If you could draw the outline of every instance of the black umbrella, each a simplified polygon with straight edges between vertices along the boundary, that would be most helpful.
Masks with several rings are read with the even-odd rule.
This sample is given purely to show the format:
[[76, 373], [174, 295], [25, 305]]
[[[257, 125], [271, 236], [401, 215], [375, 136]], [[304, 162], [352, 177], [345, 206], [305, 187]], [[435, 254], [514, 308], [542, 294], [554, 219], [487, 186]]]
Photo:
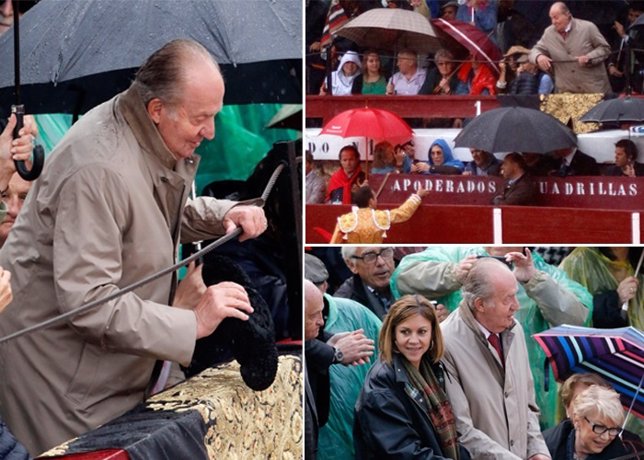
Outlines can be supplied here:
[[[14, 64], [14, 91], [15, 97], [13, 101], [15, 104], [11, 105], [11, 112], [16, 116], [16, 123], [12, 135], [14, 139], [19, 138], [19, 133], [24, 125], [25, 108], [21, 101], [20, 80], [20, 57], [19, 24], [20, 15], [17, 0], [13, 0], [12, 6], [13, 8], [13, 20], [14, 38], [13, 42]], [[24, 161], [15, 161], [16, 170], [21, 177], [25, 180], [31, 181], [37, 179], [42, 171], [44, 163], [44, 149], [39, 145], [34, 147], [32, 156], [33, 162], [31, 170], [27, 168]]]
[[520, 152], [545, 153], [559, 149], [576, 146], [576, 136], [569, 128], [550, 115], [534, 109], [519, 107], [502, 107], [485, 112], [473, 119], [456, 137], [454, 141], [456, 147], [465, 147], [476, 148], [491, 152]]
[[644, 100], [628, 96], [623, 98], [616, 98], [602, 101], [592, 108], [579, 119], [583, 122], [612, 123], [631, 122], [644, 122]]
[[[196, 0], [176, 2], [164, 0], [42, 0], [22, 17], [22, 98], [31, 113], [63, 112], [82, 113], [128, 87], [135, 71], [153, 51], [175, 38], [190, 38], [203, 44], [221, 65], [227, 88], [224, 102], [228, 104], [258, 102], [301, 103], [301, 3], [288, 0], [251, 0], [243, 3], [217, 0]], [[13, 92], [10, 76], [12, 69], [7, 59], [2, 59], [7, 65], [0, 75], [0, 107], [5, 108]], [[0, 38], [0, 56], [8, 56], [13, 33], [9, 31]]]

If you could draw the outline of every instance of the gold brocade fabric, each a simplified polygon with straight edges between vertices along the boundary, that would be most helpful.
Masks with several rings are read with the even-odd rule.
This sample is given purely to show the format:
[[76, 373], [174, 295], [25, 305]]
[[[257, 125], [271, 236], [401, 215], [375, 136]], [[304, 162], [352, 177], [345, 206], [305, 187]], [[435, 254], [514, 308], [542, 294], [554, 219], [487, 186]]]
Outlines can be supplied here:
[[[156, 411], [176, 411], [195, 410], [200, 413], [208, 427], [204, 442], [210, 459], [246, 460], [251, 459], [301, 459], [303, 446], [302, 375], [302, 362], [298, 356], [279, 356], [279, 367], [274, 383], [265, 391], [255, 392], [245, 385], [240, 375], [238, 363], [234, 361], [215, 368], [210, 368], [182, 383], [152, 397], [145, 404], [146, 408]], [[65, 454], [71, 440], [45, 453], [43, 457]]]
[[545, 112], [553, 116], [559, 120], [564, 124], [570, 126], [569, 121], [571, 121], [573, 130], [576, 134], [587, 133], [595, 131], [599, 128], [599, 124], [595, 123], [587, 123], [579, 121], [579, 119], [602, 100], [603, 94], [599, 93], [595, 94], [585, 94], [564, 93], [548, 95], [542, 98], [540, 106], [541, 111]]

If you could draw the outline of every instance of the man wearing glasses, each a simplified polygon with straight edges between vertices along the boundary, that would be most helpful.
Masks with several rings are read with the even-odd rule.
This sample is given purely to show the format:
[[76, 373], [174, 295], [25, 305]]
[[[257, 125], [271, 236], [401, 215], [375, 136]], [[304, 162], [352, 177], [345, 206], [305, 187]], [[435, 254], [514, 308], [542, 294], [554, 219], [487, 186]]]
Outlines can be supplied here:
[[354, 275], [345, 281], [334, 294], [337, 297], [349, 298], [358, 302], [370, 309], [381, 319], [385, 316], [393, 300], [389, 282], [395, 266], [394, 259], [394, 249], [390, 247], [366, 247], [342, 246], [342, 255], [348, 267]]

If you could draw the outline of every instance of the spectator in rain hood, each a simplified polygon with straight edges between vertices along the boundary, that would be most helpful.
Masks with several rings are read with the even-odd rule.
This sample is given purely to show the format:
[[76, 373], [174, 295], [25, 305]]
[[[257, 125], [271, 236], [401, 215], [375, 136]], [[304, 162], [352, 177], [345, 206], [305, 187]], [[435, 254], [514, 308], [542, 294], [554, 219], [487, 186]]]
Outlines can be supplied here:
[[[332, 72], [331, 79], [332, 84], [331, 95], [338, 96], [351, 95], [354, 80], [361, 74], [362, 65], [358, 54], [354, 51], [347, 51], [342, 57], [337, 71]], [[327, 95], [328, 93], [326, 79], [320, 90], [320, 95]]]

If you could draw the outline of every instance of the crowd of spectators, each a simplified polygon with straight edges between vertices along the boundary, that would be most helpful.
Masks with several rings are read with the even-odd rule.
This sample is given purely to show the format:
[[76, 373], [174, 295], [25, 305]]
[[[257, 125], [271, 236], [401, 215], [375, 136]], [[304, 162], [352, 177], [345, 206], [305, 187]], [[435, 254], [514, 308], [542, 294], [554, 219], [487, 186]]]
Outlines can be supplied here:
[[[551, 371], [543, 366], [545, 354], [532, 335], [562, 324], [598, 327], [642, 326], [644, 277], [633, 273], [643, 248], [555, 248], [566, 254], [559, 268], [541, 255], [554, 248], [466, 247], [395, 248], [384, 246], [347, 246], [311, 249], [305, 256], [305, 278], [319, 298], [318, 332], [307, 337], [306, 375], [328, 375], [323, 385], [317, 376], [308, 403], [317, 410], [319, 442], [308, 437], [306, 458], [492, 458], [541, 459], [638, 457], [644, 447], [636, 418], [626, 425], [636, 432], [624, 431], [625, 410], [615, 390], [597, 374], [574, 374], [557, 390]], [[332, 254], [339, 253], [352, 274], [335, 290], [326, 282], [339, 273]], [[308, 350], [328, 347], [327, 355], [337, 357], [321, 363], [317, 354]], [[322, 433], [343, 441], [339, 451]], [[332, 420], [345, 414], [344, 425]], [[350, 326], [338, 328], [344, 316]], [[364, 352], [357, 358], [355, 347]], [[350, 301], [350, 308], [339, 307]]]
[[[440, 0], [362, 1], [334, 0], [323, 2], [309, 1], [307, 12], [307, 92], [338, 95], [355, 94], [388, 94], [405, 95], [428, 94], [547, 94], [551, 92], [592, 93], [622, 92], [625, 88], [625, 59], [630, 47], [637, 49], [639, 36], [628, 29], [644, 11], [644, 5], [638, 1], [614, 3], [572, 1], [565, 3], [489, 0], [446, 1]], [[383, 49], [361, 49], [358, 44], [334, 35], [343, 23], [371, 9], [385, 7], [412, 10], [430, 20], [438, 18], [471, 24], [488, 37], [505, 57], [499, 62], [489, 62], [478, 55], [469, 55], [458, 45], [443, 39], [451, 51], [439, 50], [421, 57], [415, 49], [395, 49], [383, 43]], [[346, 85], [335, 88], [336, 74], [344, 68], [346, 52], [361, 54], [379, 64], [369, 71], [369, 82], [379, 82], [377, 89], [372, 85], [351, 85], [350, 77], [346, 77]], [[640, 53], [635, 51], [628, 60], [633, 68], [630, 82], [634, 92], [641, 92]], [[333, 73], [334, 91], [330, 93], [326, 88], [325, 75], [337, 68]], [[346, 76], [367, 72], [356, 57], [357, 71]], [[388, 63], [395, 59], [398, 72], [393, 65], [380, 65], [381, 60]], [[388, 78], [388, 85], [383, 89], [383, 75]], [[441, 72], [448, 65], [452, 73]], [[435, 78], [440, 71], [442, 79]], [[329, 23], [331, 15], [335, 23]]]

